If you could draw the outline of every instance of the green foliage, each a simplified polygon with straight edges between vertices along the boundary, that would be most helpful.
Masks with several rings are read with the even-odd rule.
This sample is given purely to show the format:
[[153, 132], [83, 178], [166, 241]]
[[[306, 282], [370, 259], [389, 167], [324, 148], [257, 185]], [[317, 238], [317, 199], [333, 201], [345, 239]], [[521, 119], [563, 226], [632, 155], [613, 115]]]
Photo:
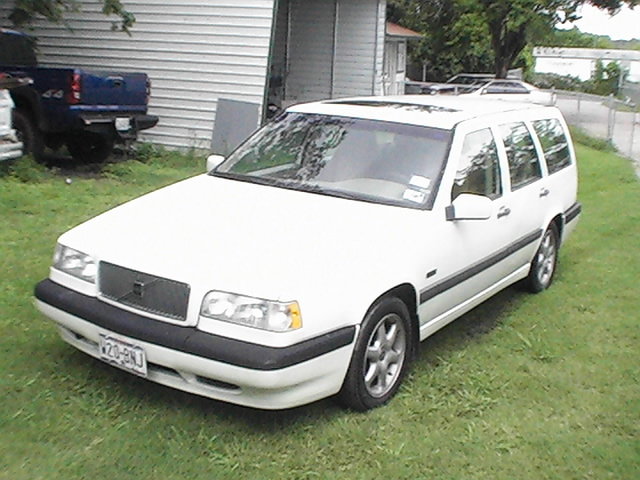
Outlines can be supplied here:
[[569, 75], [562, 75], [551, 73], [536, 73], [527, 75], [527, 80], [538, 87], [544, 89], [553, 89], [571, 91], [587, 92], [586, 82], [577, 77]]
[[571, 126], [570, 128], [571, 136], [574, 142], [597, 151], [612, 153], [616, 152], [616, 147], [612, 143], [612, 142], [605, 139], [596, 138], [588, 134], [583, 130], [577, 127]]
[[31, 155], [18, 158], [18, 159], [0, 162], [0, 178], [8, 178], [23, 183], [39, 183], [47, 179], [51, 178], [51, 173], [46, 167], [35, 161]]
[[628, 72], [622, 68], [617, 62], [610, 62], [605, 67], [601, 60], [596, 61], [596, 69], [593, 78], [585, 81], [573, 76], [567, 75], [561, 75], [550, 73], [537, 73], [528, 75], [527, 79], [540, 88], [547, 89], [552, 89], [582, 92], [596, 95], [605, 96], [613, 95], [619, 97], [623, 97], [620, 86], [624, 85]]
[[632, 50], [640, 50], [640, 39], [636, 38], [637, 39], [625, 40], [611, 40], [615, 48], [619, 49]]
[[[555, 25], [559, 22], [572, 22], [578, 18], [578, 6], [588, 3], [613, 13], [623, 4], [636, 5], [639, 0], [441, 0], [437, 1], [417, 0], [388, 0], [388, 18], [421, 33], [426, 37], [416, 46], [410, 45], [411, 58], [417, 65], [427, 65], [429, 80], [444, 80], [453, 74], [461, 72], [493, 72], [504, 78], [510, 68], [527, 67], [526, 46], [533, 44], [546, 44], [547, 38], [556, 36]], [[574, 33], [565, 34], [570, 42], [577, 43], [583, 41]], [[605, 46], [606, 39], [593, 41], [599, 46]], [[552, 43], [562, 43], [553, 39]]]
[[418, 42], [409, 42], [409, 54], [413, 63], [421, 66], [426, 64], [427, 80], [434, 81], [444, 81], [454, 74], [461, 72], [486, 72], [492, 70], [493, 58], [486, 25], [482, 23], [475, 12], [462, 2], [447, 0], [439, 2], [429, 2], [413, 0], [388, 0], [388, 18], [416, 31], [423, 33], [423, 39]]
[[610, 62], [605, 65], [599, 58], [596, 62], [595, 72], [592, 79], [593, 85], [593, 93], [606, 96], [611, 94], [615, 95], [619, 94], [620, 88], [629, 73], [622, 68], [618, 62]]
[[[13, 24], [17, 26], [27, 25], [39, 16], [56, 23], [65, 23], [65, 16], [70, 12], [75, 12], [81, 9], [82, 0], [16, 0], [14, 8], [9, 17]], [[135, 22], [135, 16], [130, 12], [126, 10], [120, 0], [103, 0], [103, 6], [102, 12], [106, 15], [113, 15], [119, 17], [119, 20], [112, 22], [111, 30], [119, 30], [128, 33]]]
[[544, 37], [541, 42], [545, 47], [560, 47], [583, 48], [593, 48], [612, 49], [617, 47], [608, 36], [597, 35], [581, 32], [577, 27], [570, 29], [554, 29], [551, 34]]
[[146, 142], [144, 143], [135, 143], [132, 147], [134, 158], [138, 161], [144, 163], [149, 163], [152, 159], [160, 157], [166, 154], [166, 150], [161, 146]]

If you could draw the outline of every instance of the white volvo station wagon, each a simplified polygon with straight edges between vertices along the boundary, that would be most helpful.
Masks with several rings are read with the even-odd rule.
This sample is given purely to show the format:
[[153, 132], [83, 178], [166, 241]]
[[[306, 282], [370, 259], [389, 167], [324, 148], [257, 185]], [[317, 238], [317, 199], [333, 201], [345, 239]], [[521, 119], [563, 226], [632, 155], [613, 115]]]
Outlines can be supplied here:
[[564, 119], [555, 107], [432, 96], [402, 96], [325, 101], [294, 106], [256, 132], [227, 158], [211, 156], [209, 172], [154, 192], [113, 209], [60, 236], [49, 277], [35, 287], [37, 308], [59, 326], [63, 340], [86, 353], [149, 380], [207, 397], [264, 409], [284, 409], [336, 394], [348, 406], [360, 411], [383, 405], [396, 393], [422, 340], [509, 285], [522, 280], [534, 293], [546, 289], [552, 282], [560, 247], [578, 222], [576, 157]]

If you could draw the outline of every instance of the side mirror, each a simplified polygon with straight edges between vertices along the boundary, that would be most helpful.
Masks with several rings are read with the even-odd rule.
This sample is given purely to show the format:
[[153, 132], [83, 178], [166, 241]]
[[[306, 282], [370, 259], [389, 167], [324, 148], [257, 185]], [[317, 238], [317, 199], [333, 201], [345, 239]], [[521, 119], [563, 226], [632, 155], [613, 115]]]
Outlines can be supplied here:
[[211, 171], [219, 165], [225, 160], [225, 157], [221, 155], [213, 154], [208, 157], [206, 163], [206, 171], [209, 172]]
[[446, 221], [469, 220], [485, 220], [491, 218], [493, 211], [493, 203], [488, 197], [476, 194], [462, 193], [453, 201], [451, 205], [446, 208]]

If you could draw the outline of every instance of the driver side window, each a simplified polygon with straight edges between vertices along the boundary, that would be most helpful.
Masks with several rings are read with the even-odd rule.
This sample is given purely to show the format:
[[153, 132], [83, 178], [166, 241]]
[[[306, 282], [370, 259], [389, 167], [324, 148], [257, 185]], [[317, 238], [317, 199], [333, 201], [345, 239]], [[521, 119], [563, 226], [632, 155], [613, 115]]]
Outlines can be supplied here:
[[494, 199], [502, 196], [502, 189], [498, 156], [494, 138], [491, 129], [487, 128], [468, 134], [465, 138], [452, 190], [452, 201], [462, 193], [468, 193], [482, 195]]

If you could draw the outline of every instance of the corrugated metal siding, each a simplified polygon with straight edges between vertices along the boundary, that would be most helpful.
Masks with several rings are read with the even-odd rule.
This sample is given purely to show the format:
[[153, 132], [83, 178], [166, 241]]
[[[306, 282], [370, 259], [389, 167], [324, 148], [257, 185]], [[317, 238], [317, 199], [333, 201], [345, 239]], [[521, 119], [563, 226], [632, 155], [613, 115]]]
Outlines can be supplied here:
[[273, 39], [271, 66], [272, 70], [271, 74], [285, 76], [286, 72], [286, 67], [289, 33], [289, 8], [287, 0], [279, 0], [278, 5], [277, 22]]
[[386, 31], [386, 8], [387, 4], [386, 0], [377, 0], [378, 7], [377, 22], [378, 20], [377, 31], [377, 35], [375, 61], [374, 95], [383, 95], [383, 76], [384, 68], [383, 64], [384, 60], [384, 51]]
[[334, 39], [335, 0], [290, 0], [290, 35], [288, 68], [286, 88], [286, 100], [295, 102], [315, 100], [329, 98], [331, 94], [333, 49]]
[[288, 71], [286, 89], [286, 100], [290, 102], [315, 100], [323, 98], [378, 94], [382, 91], [381, 82], [385, 28], [386, 0], [290, 0], [289, 4], [291, 24]]
[[[218, 97], [224, 97], [262, 104], [269, 56], [274, 0], [173, 0], [170, 5], [166, 0], [126, 0], [126, 8], [134, 14], [137, 20], [132, 30], [132, 36], [110, 31], [111, 19], [101, 13], [102, 3], [98, 0], [83, 0], [81, 13], [69, 13], [66, 18], [73, 31], [69, 31], [63, 26], [42, 22], [36, 24], [34, 33], [39, 39], [41, 63], [53, 66], [75, 66], [96, 70], [145, 71], [152, 79], [152, 95], [149, 112], [160, 117], [160, 124], [142, 135], [141, 139], [173, 147], [209, 148]], [[4, 3], [0, 8], [0, 15], [6, 19], [11, 5]]]
[[333, 90], [332, 91], [333, 97], [341, 97], [374, 94], [373, 86], [375, 77], [377, 28], [378, 1], [368, 0], [339, 0], [338, 5], [338, 25], [336, 37], [336, 54], [334, 70]]

